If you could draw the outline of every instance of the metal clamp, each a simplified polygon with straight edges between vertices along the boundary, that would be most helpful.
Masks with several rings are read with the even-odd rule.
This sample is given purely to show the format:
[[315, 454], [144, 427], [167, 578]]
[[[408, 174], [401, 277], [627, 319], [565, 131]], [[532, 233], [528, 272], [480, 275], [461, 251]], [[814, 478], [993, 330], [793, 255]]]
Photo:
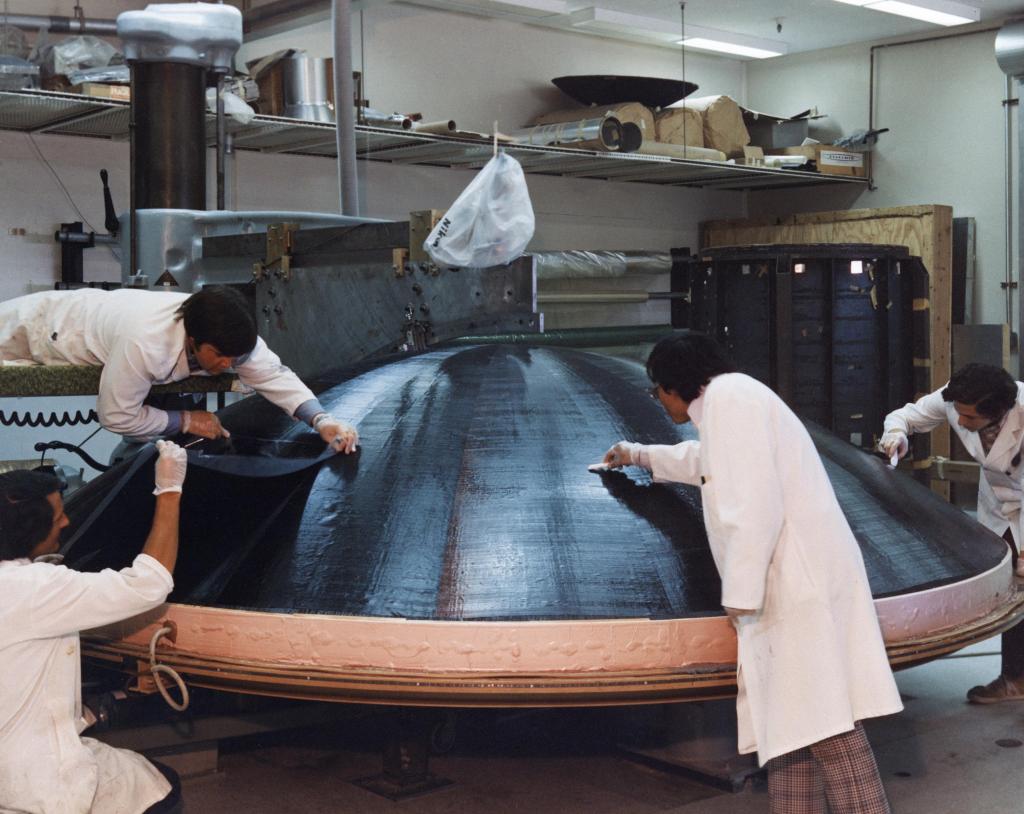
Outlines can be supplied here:
[[257, 282], [266, 279], [270, 274], [272, 269], [277, 266], [273, 272], [276, 277], [286, 282], [290, 279], [294, 232], [298, 231], [301, 226], [297, 223], [270, 224], [267, 229], [267, 244], [265, 261], [256, 261], [253, 265], [253, 277]]

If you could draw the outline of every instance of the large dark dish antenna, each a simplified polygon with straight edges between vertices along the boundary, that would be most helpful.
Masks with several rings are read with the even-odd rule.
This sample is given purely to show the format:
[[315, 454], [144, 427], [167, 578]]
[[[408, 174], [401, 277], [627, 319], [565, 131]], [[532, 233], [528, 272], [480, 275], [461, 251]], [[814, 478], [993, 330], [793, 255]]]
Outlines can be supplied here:
[[551, 81], [566, 94], [584, 105], [606, 105], [624, 102], [639, 102], [649, 107], [666, 107], [686, 97], [699, 88], [696, 84], [686, 81], [664, 78], [610, 75], [580, 75], [557, 77]]

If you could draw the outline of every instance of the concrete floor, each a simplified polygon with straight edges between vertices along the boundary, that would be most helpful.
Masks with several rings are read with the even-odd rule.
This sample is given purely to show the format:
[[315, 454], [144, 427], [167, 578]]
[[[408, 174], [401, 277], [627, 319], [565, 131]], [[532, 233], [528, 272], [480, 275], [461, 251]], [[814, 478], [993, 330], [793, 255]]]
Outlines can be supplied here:
[[[572, 814], [742, 814], [767, 812], [767, 795], [756, 777], [736, 794], [699, 782], [676, 769], [642, 761], [618, 747], [625, 741], [637, 742], [639, 732], [669, 708], [651, 707], [632, 710], [469, 711], [457, 713], [454, 743], [448, 752], [430, 758], [433, 773], [453, 781], [451, 786], [396, 803], [355, 785], [350, 781], [380, 772], [385, 717], [374, 708], [358, 708], [361, 715], [337, 724], [285, 734], [253, 736], [222, 744], [218, 772], [184, 780], [187, 814], [358, 812], [522, 814]], [[897, 674], [907, 710], [900, 715], [870, 723], [868, 729], [895, 812], [901, 814], [1024, 814], [1024, 703], [976, 707], [963, 702], [966, 688], [993, 678], [998, 670], [998, 640], [991, 640], [948, 658]]]

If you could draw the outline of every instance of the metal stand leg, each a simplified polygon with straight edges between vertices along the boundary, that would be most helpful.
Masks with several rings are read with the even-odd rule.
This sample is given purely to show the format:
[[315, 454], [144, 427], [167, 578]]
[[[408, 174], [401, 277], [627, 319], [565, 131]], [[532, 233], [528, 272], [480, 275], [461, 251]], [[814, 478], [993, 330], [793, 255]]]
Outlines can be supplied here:
[[429, 759], [432, 742], [438, 738], [436, 734], [449, 724], [447, 714], [442, 711], [415, 709], [400, 709], [391, 714], [388, 721], [389, 733], [383, 752], [383, 772], [379, 775], [355, 779], [353, 783], [374, 793], [395, 801], [427, 793], [436, 789], [451, 785], [452, 781], [432, 775], [429, 771]]
[[755, 756], [736, 754], [736, 724], [735, 700], [728, 699], [698, 703], [671, 704], [646, 710], [648, 716], [638, 713], [634, 715], [634, 731], [625, 735], [618, 745], [624, 752], [639, 760], [662, 769], [677, 771], [700, 782], [731, 792], [740, 791], [760, 773]]

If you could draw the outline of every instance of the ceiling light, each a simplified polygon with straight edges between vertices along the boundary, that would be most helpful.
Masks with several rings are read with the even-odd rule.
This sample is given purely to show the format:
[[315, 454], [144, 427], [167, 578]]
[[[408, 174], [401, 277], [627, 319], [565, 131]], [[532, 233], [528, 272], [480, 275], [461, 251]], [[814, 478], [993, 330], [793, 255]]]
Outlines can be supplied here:
[[780, 56], [787, 52], [788, 46], [784, 43], [716, 29], [686, 25], [684, 38], [679, 42], [686, 48], [701, 50], [759, 59]]
[[980, 10], [976, 7], [949, 0], [836, 0], [841, 2], [911, 18], [940, 25], [951, 26], [977, 22], [980, 18]]
[[546, 16], [561, 15], [566, 13], [569, 4], [563, 0], [476, 0], [472, 4], [506, 11], [525, 16]]
[[572, 12], [569, 16], [570, 24], [576, 28], [615, 34], [631, 34], [649, 37], [653, 35], [668, 40], [678, 38], [679, 34], [678, 24], [655, 18], [600, 8], [590, 7]]

